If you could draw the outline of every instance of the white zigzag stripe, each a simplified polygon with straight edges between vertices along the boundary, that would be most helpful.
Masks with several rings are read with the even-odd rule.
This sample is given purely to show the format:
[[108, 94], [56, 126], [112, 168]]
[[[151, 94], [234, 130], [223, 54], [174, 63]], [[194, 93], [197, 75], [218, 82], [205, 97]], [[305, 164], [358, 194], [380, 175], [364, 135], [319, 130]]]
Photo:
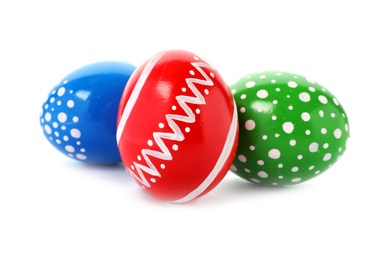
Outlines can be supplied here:
[[205, 191], [218, 175], [225, 164], [225, 163], [229, 157], [236, 138], [236, 133], [238, 130], [238, 120], [236, 107], [236, 103], [234, 101], [234, 109], [233, 116], [227, 136], [222, 150], [217, 162], [212, 170], [201, 184], [195, 189], [184, 197], [172, 202], [179, 203], [184, 203], [189, 201], [195, 198]]
[[167, 147], [162, 139], [177, 141], [183, 141], [185, 138], [181, 130], [175, 121], [175, 120], [188, 123], [195, 123], [195, 115], [188, 105], [188, 103], [201, 105], [206, 103], [203, 96], [195, 85], [195, 83], [207, 86], [212, 86], [215, 84], [202, 69], [201, 67], [213, 68], [209, 65], [202, 62], [194, 62], [190, 64], [199, 71], [204, 78], [205, 79], [191, 78], [187, 78], [186, 81], [188, 88], [194, 93], [195, 97], [180, 95], [176, 97], [178, 103], [187, 115], [166, 114], [166, 118], [167, 122], [173, 133], [159, 132], [154, 132], [153, 137], [155, 142], [162, 152], [148, 149], [142, 149], [141, 153], [147, 165], [147, 166], [134, 162], [133, 164], [138, 174], [137, 176], [132, 170], [127, 167], [127, 169], [131, 176], [144, 186], [149, 188], [151, 185], [145, 177], [144, 172], [156, 177], [161, 177], [159, 171], [151, 161], [149, 156], [164, 160], [173, 160], [170, 150]]
[[[155, 177], [162, 177], [155, 165], [151, 162], [150, 157], [157, 158], [163, 160], [173, 160], [172, 155], [163, 140], [183, 141], [185, 137], [176, 122], [177, 121], [188, 123], [194, 123], [196, 120], [195, 115], [187, 103], [201, 105], [206, 104], [204, 97], [197, 88], [195, 84], [213, 87], [214, 83], [204, 71], [201, 67], [207, 67], [213, 69], [209, 64], [202, 62], [194, 62], [190, 64], [202, 75], [204, 79], [194, 78], [185, 78], [186, 82], [189, 89], [193, 92], [194, 96], [188, 96], [180, 95], [176, 97], [177, 102], [187, 115], [167, 114], [165, 118], [172, 132], [171, 133], [161, 132], [153, 132], [153, 139], [161, 151], [157, 151], [148, 149], [142, 149], [141, 154], [147, 165], [144, 165], [133, 161], [133, 166], [137, 173], [136, 175], [128, 166], [126, 169], [132, 177], [145, 187], [152, 187], [144, 174], [145, 173]], [[237, 128], [237, 124], [236, 111], [234, 111], [234, 116], [230, 128], [227, 139], [222, 152], [214, 168], [204, 181], [193, 191], [184, 197], [174, 202], [185, 202], [190, 200], [202, 193], [212, 182], [216, 177], [228, 156], [234, 140], [234, 134]], [[128, 118], [144, 84], [153, 67], [162, 56], [162, 54], [149, 62], [145, 67], [146, 71], [143, 71], [135, 87], [136, 91], [134, 90], [132, 94], [132, 101], [128, 102], [123, 114], [121, 121], [119, 123], [120, 131], [117, 135], [118, 144]]]

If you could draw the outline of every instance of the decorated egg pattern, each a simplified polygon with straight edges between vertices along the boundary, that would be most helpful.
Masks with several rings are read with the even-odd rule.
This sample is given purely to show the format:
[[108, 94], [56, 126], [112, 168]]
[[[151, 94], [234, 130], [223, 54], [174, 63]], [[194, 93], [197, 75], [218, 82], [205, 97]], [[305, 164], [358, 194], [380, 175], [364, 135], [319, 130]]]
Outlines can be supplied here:
[[117, 142], [124, 166], [134, 181], [149, 194], [161, 200], [179, 203], [187, 202], [202, 196], [209, 192], [224, 178], [230, 167], [236, 151], [238, 138], [238, 124], [237, 113], [234, 100], [229, 88], [215, 68], [194, 53], [182, 50], [167, 50], [157, 54], [136, 69], [124, 90], [118, 113]]
[[121, 95], [128, 80], [135, 69], [133, 65], [122, 62], [114, 61], [105, 61], [87, 65], [71, 73], [62, 79], [59, 84], [52, 89], [42, 106], [40, 116], [40, 123], [44, 135], [51, 144], [58, 150], [70, 158], [87, 163], [100, 164], [111, 164], [121, 162], [120, 156], [116, 142], [116, 123], [117, 113]]
[[342, 155], [345, 151], [349, 136], [349, 125], [347, 116], [342, 106], [336, 97], [329, 91], [318, 83], [304, 76], [280, 71], [267, 71], [260, 73], [252, 73], [241, 78], [237, 83], [229, 85], [237, 105], [240, 130], [239, 144], [235, 158], [230, 170], [239, 176], [249, 181], [269, 185], [287, 185], [301, 183], [321, 174], [333, 165]]

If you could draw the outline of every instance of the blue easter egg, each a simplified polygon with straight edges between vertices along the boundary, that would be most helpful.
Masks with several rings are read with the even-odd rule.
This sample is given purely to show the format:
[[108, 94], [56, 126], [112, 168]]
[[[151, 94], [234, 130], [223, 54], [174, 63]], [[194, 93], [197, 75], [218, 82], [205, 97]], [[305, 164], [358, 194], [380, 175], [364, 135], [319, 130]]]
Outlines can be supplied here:
[[129, 63], [114, 61], [105, 61], [87, 65], [76, 70], [62, 79], [59, 84], [50, 91], [46, 101], [42, 105], [40, 117], [40, 123], [43, 133], [49, 142], [58, 150], [70, 158], [87, 163], [98, 164], [112, 164], [121, 162], [121, 158], [117, 147], [116, 138], [116, 128], [118, 108], [122, 93], [129, 79], [136, 67]]

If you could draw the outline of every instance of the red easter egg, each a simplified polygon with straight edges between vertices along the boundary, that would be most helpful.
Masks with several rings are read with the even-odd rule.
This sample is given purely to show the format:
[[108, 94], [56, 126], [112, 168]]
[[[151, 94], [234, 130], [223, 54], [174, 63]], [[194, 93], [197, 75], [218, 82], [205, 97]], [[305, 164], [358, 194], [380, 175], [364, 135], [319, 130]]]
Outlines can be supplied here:
[[213, 189], [226, 175], [231, 165], [236, 152], [238, 139], [238, 122], [235, 102], [228, 86], [215, 68], [200, 57], [190, 52], [181, 50], [168, 50], [157, 54], [136, 69], [127, 83], [120, 101], [118, 113], [117, 134], [118, 149], [122, 158], [123, 164], [130, 175], [147, 193], [161, 200], [180, 203], [187, 202], [204, 195]]

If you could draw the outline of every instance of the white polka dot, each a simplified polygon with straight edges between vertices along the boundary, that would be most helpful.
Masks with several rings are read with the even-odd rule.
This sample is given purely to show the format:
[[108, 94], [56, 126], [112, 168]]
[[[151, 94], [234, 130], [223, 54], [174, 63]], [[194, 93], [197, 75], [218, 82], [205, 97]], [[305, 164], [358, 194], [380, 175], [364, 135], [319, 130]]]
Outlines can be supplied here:
[[326, 128], [322, 128], [321, 131], [322, 134], [326, 134], [327, 133], [327, 129]]
[[286, 84], [291, 88], [296, 88], [298, 86], [296, 82], [292, 81], [290, 81]]
[[292, 141], [291, 139], [289, 143], [291, 146], [295, 146], [296, 144], [296, 140], [292, 139]]
[[243, 94], [239, 97], [243, 100], [246, 99], [247, 95], [245, 94]]
[[79, 121], [79, 118], [76, 116], [74, 116], [72, 120], [75, 124], [76, 123]]
[[278, 175], [278, 179], [283, 179], [284, 177], [280, 175], [279, 177]]
[[190, 128], [188, 127], [186, 127], [185, 130], [186, 133], [189, 133], [190, 132]]
[[283, 164], [281, 163], [276, 166], [279, 168], [283, 168]]
[[52, 97], [50, 99], [50, 103], [54, 103], [55, 99], [56, 98]]
[[315, 166], [313, 165], [312, 165], [307, 169], [312, 170], [313, 170]]
[[198, 108], [195, 110], [196, 114], [200, 114], [200, 109]]
[[271, 118], [272, 120], [276, 120], [277, 118], [274, 114]]
[[273, 103], [275, 105], [279, 102], [277, 100], [273, 100], [272, 104]]
[[164, 126], [164, 124], [163, 123], [159, 123], [158, 126], [159, 128], [163, 128]]
[[297, 158], [299, 160], [300, 160], [304, 157], [302, 155], [298, 155]]
[[240, 110], [241, 113], [243, 113], [247, 110], [246, 109], [245, 107], [241, 107]]
[[267, 178], [268, 176], [268, 174], [264, 171], [259, 171], [258, 174], [259, 177], [263, 178]]
[[153, 145], [153, 141], [149, 139], [147, 142], [148, 145], [151, 146]]
[[341, 137], [342, 133], [340, 129], [338, 128], [334, 130], [334, 135], [336, 139], [342, 138]]
[[257, 183], [261, 183], [260, 180], [254, 178], [250, 178], [250, 181]]
[[244, 85], [248, 88], [251, 88], [255, 86], [255, 82], [253, 81], [249, 81]]
[[324, 155], [323, 160], [323, 161], [327, 161], [331, 159], [332, 156], [331, 153], [328, 153]]
[[344, 124], [346, 125], [344, 126], [346, 131], [347, 133], [349, 129], [348, 124]]
[[66, 90], [64, 87], [62, 87], [58, 89], [57, 95], [59, 96], [63, 96]]
[[249, 145], [249, 149], [253, 151], [254, 149], [255, 151], [255, 146], [251, 145], [250, 147]]
[[273, 159], [277, 159], [280, 158], [281, 154], [279, 150], [277, 149], [272, 149], [268, 152], [268, 156]]
[[175, 143], [172, 147], [173, 150], [176, 151], [178, 150], [178, 145], [176, 144]]
[[306, 130], [305, 133], [306, 135], [310, 135], [311, 131], [310, 130]]
[[265, 79], [266, 77], [266, 75], [260, 75], [259, 79], [260, 78], [261, 79]]
[[166, 168], [165, 164], [161, 164], [160, 167], [161, 169], [165, 169]]
[[140, 162], [142, 158], [140, 155], [139, 156], [138, 154], [137, 158]]
[[76, 157], [81, 160], [84, 160], [88, 158], [83, 154], [77, 154]]
[[209, 90], [207, 89], [205, 89], [204, 92], [206, 95], [209, 95]]
[[291, 170], [292, 172], [296, 172], [300, 169], [296, 166], [295, 166], [294, 167], [293, 166]]
[[231, 92], [233, 94], [237, 93], [236, 92], [236, 89], [232, 89]]
[[296, 182], [300, 182], [301, 180], [301, 178], [297, 177], [299, 178], [295, 178], [291, 180], [291, 182], [296, 183]]
[[59, 122], [64, 123], [65, 121], [66, 123], [67, 117], [66, 113], [62, 112], [60, 112], [57, 117]]
[[285, 122], [282, 126], [283, 129], [285, 133], [289, 134], [293, 132], [294, 128], [294, 127], [293, 123], [289, 122]]
[[65, 148], [66, 151], [72, 153], [76, 152], [75, 151], [75, 148], [74, 147], [70, 145], [66, 145]]
[[186, 88], [182, 88], [182, 92], [186, 92]]
[[244, 155], [238, 155], [238, 160], [244, 163], [248, 160], [247, 159]]
[[259, 160], [258, 159], [257, 164], [262, 166], [263, 164], [264, 166], [264, 161], [263, 160]]
[[332, 118], [335, 118], [336, 116], [336, 114], [334, 113], [332, 113], [330, 114]]
[[70, 133], [73, 138], [79, 138], [81, 137], [81, 133], [79, 129], [74, 128], [70, 130]]
[[263, 99], [267, 97], [268, 97], [268, 93], [267, 91], [262, 89], [263, 90], [259, 90], [256, 95], [258, 96], [256, 97]]
[[314, 92], [317, 90], [315, 88], [310, 86], [308, 89], [310, 90], [308, 91]]
[[66, 141], [70, 140], [69, 139], [69, 138], [66, 134], [64, 137], [63, 135], [63, 140]]
[[249, 170], [251, 169], [246, 168], [244, 168], [244, 171], [248, 173], [252, 172]]
[[246, 130], [250, 131], [254, 129], [255, 127], [255, 123], [254, 121], [250, 119], [251, 120], [247, 120], [245, 123], [245, 126]]
[[272, 79], [271, 82], [271, 83], [275, 84], [273, 83], [276, 83], [276, 80]]
[[49, 112], [45, 113], [45, 116], [44, 117], [47, 122], [49, 122], [50, 121], [52, 117], [50, 113]]
[[173, 111], [177, 109], [178, 108], [174, 105], [173, 104], [172, 109]]
[[267, 138], [267, 135], [263, 135], [262, 138], [263, 140], [267, 140], [268, 136]]
[[308, 102], [310, 101], [310, 97], [309, 93], [305, 92], [303, 92], [299, 94], [299, 99], [304, 102]]
[[213, 79], [215, 76], [213, 72], [210, 72], [210, 75]]
[[237, 171], [238, 170], [236, 166], [232, 164], [230, 167], [230, 170], [235, 171]]
[[156, 182], [156, 179], [154, 178], [150, 178], [150, 181], [154, 183]]
[[323, 104], [327, 104], [328, 102], [327, 98], [325, 96], [321, 95], [318, 96], [319, 101]]
[[73, 100], [69, 100], [68, 102], [67, 100], [67, 105], [69, 108], [73, 108], [74, 106], [74, 101]]
[[322, 110], [319, 111], [319, 116], [322, 117], [324, 117], [324, 111]]
[[333, 100], [334, 104], [338, 106], [339, 105], [339, 101], [335, 98], [333, 98]]
[[311, 117], [309, 113], [307, 112], [303, 112], [301, 115], [302, 120], [306, 122], [310, 120]]
[[293, 110], [293, 106], [291, 105], [289, 106], [288, 107], [289, 110]]
[[326, 149], [330, 146], [328, 145], [330, 144], [326, 143], [324, 145], [323, 143], [323, 148]]
[[317, 152], [318, 151], [318, 147], [319, 147], [318, 143], [314, 142], [312, 142], [309, 146], [309, 151], [312, 152]]

